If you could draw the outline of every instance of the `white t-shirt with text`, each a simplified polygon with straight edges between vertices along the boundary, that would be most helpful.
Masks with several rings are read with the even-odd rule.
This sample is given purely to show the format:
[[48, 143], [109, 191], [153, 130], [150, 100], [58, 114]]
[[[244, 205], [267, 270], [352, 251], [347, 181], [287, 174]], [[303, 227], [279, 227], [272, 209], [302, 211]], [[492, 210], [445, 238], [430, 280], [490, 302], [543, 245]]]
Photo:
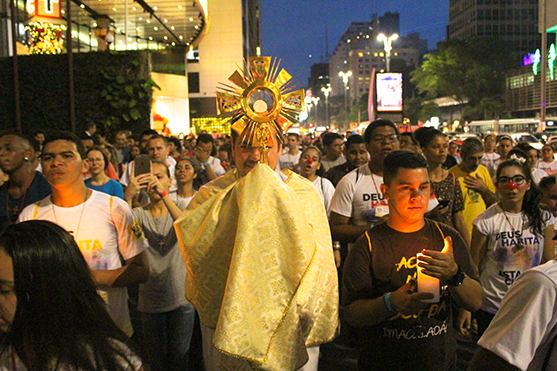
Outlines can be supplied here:
[[[498, 203], [491, 206], [476, 218], [473, 223], [480, 233], [487, 237], [487, 244], [486, 255], [479, 269], [480, 275], [480, 282], [484, 291], [483, 301], [481, 309], [489, 313], [495, 314], [499, 308], [501, 301], [510, 287], [522, 273], [531, 268], [540, 265], [543, 256], [544, 242], [544, 237], [534, 235], [528, 226], [528, 222], [524, 212], [518, 213], [503, 212]], [[544, 220], [543, 229], [556, 221], [548, 211], [544, 211], [543, 216]]]
[[[19, 216], [18, 222], [37, 219], [51, 221], [63, 227], [73, 235], [87, 263], [92, 270], [112, 270], [122, 267], [121, 257], [125, 260], [131, 259], [147, 249], [148, 246], [141, 228], [127, 203], [120, 198], [92, 190], [92, 194], [86, 202], [76, 206], [66, 208], [57, 206], [52, 203], [50, 196], [34, 204], [27, 206]], [[127, 287], [98, 290], [100, 294], [106, 302], [108, 311], [115, 323], [129, 336], [133, 333], [129, 316]]]

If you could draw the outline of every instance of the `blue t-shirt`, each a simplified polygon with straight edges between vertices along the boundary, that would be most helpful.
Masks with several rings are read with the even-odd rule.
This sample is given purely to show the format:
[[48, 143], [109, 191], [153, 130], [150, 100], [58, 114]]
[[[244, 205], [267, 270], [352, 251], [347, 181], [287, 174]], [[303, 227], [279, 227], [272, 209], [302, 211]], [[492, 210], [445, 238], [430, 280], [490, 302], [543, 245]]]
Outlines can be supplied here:
[[111, 179], [106, 183], [100, 186], [92, 185], [90, 179], [85, 180], [85, 184], [88, 188], [111, 195], [112, 196], [118, 197], [122, 199], [124, 198], [123, 188], [121, 184], [112, 179]]

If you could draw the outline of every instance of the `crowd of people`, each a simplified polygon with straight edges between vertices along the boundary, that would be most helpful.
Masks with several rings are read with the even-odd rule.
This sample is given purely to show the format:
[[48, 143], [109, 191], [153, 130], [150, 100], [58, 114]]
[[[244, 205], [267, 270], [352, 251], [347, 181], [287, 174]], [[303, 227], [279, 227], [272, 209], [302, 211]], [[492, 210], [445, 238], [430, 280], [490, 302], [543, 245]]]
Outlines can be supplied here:
[[[552, 146], [545, 144], [540, 153], [526, 143], [515, 143], [509, 135], [469, 138], [458, 144], [435, 128], [425, 127], [403, 134], [392, 121], [378, 119], [371, 123], [363, 134], [326, 132], [319, 137], [288, 133], [267, 151], [268, 164], [278, 180], [270, 195], [284, 183], [292, 195], [268, 206], [287, 213], [293, 208], [289, 221], [296, 219], [296, 207], [313, 228], [280, 230], [288, 224], [279, 218], [273, 223], [278, 237], [311, 233], [311, 246], [319, 246], [312, 260], [292, 255], [290, 263], [285, 256], [261, 257], [263, 265], [273, 264], [301, 288], [308, 283], [295, 277], [311, 276], [315, 295], [337, 296], [323, 301], [307, 298], [298, 302], [300, 314], [291, 313], [293, 305], [285, 305], [280, 323], [269, 341], [297, 338], [279, 326], [309, 312], [303, 342], [292, 346], [293, 360], [282, 359], [269, 345], [267, 356], [237, 356], [233, 347], [221, 346], [223, 331], [230, 337], [235, 330], [222, 322], [223, 312], [230, 311], [228, 300], [240, 291], [245, 298], [250, 275], [227, 269], [252, 248], [234, 246], [274, 235], [272, 230], [243, 225], [244, 188], [260, 194], [263, 209], [267, 188], [249, 188], [252, 180], [269, 175], [259, 168], [261, 149], [243, 146], [238, 133], [213, 135], [206, 133], [180, 138], [162, 135], [151, 129], [138, 133], [122, 130], [107, 138], [91, 122], [79, 136], [66, 132], [36, 132], [31, 138], [14, 132], [0, 133], [0, 341], [0, 370], [30, 369], [115, 370], [254, 370], [269, 359], [287, 369], [318, 370], [319, 345], [338, 336], [338, 301], [343, 309], [343, 329], [359, 347], [359, 370], [456, 370], [456, 341], [480, 340], [470, 370], [544, 370], [557, 369], [557, 274], [554, 224], [557, 220], [557, 163]], [[436, 295], [420, 291], [420, 273], [438, 280]], [[237, 346], [246, 348], [254, 334], [247, 333]], [[265, 278], [273, 290], [277, 289], [274, 272]], [[335, 318], [320, 319], [319, 311]], [[232, 226], [223, 216], [239, 221]], [[215, 282], [208, 283], [202, 279], [215, 276]], [[214, 286], [214, 298], [205, 291]], [[286, 198], [297, 205], [282, 205]], [[329, 278], [330, 266], [338, 270]]]

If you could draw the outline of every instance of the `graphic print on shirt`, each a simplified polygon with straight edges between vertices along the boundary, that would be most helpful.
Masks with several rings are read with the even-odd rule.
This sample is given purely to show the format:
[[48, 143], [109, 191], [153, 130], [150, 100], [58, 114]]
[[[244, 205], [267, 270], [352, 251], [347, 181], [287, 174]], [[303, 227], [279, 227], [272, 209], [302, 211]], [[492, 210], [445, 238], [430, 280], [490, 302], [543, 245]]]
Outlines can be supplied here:
[[[449, 300], [450, 294], [448, 290], [448, 286], [445, 285], [440, 287], [440, 299], [439, 303], [432, 303], [427, 307], [412, 315], [405, 315], [398, 313], [390, 318], [385, 324], [382, 335], [389, 338], [409, 340], [419, 339], [446, 334], [448, 330], [449, 306]], [[417, 278], [417, 257], [414, 255], [409, 257], [403, 256], [399, 262], [395, 263], [396, 271], [406, 275], [406, 283]], [[411, 319], [413, 324], [408, 323], [408, 325], [401, 324], [396, 322], [401, 320], [406, 321]], [[431, 322], [432, 319], [436, 321]]]
[[517, 230], [515, 231], [503, 231], [496, 234], [496, 246], [493, 252], [493, 255], [499, 266], [499, 274], [508, 286], [512, 285], [520, 275], [524, 271], [540, 264], [541, 260], [541, 250], [540, 241], [537, 236], [524, 236], [523, 231]]
[[369, 209], [362, 212], [362, 218], [364, 219], [371, 225], [375, 224], [379, 219], [376, 215], [376, 207], [380, 205], [388, 206], [388, 204], [384, 197], [382, 193], [362, 193], [362, 200], [363, 204], [369, 204]]

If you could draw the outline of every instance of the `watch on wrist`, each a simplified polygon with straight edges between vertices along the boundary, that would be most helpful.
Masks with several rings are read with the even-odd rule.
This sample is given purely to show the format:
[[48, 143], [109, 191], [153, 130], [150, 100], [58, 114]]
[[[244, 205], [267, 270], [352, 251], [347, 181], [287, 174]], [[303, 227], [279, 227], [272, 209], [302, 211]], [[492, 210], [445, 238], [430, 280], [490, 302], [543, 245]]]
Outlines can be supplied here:
[[451, 278], [445, 281], [450, 286], [457, 287], [461, 285], [465, 278], [465, 274], [463, 270], [458, 266], [458, 270], [456, 274]]

